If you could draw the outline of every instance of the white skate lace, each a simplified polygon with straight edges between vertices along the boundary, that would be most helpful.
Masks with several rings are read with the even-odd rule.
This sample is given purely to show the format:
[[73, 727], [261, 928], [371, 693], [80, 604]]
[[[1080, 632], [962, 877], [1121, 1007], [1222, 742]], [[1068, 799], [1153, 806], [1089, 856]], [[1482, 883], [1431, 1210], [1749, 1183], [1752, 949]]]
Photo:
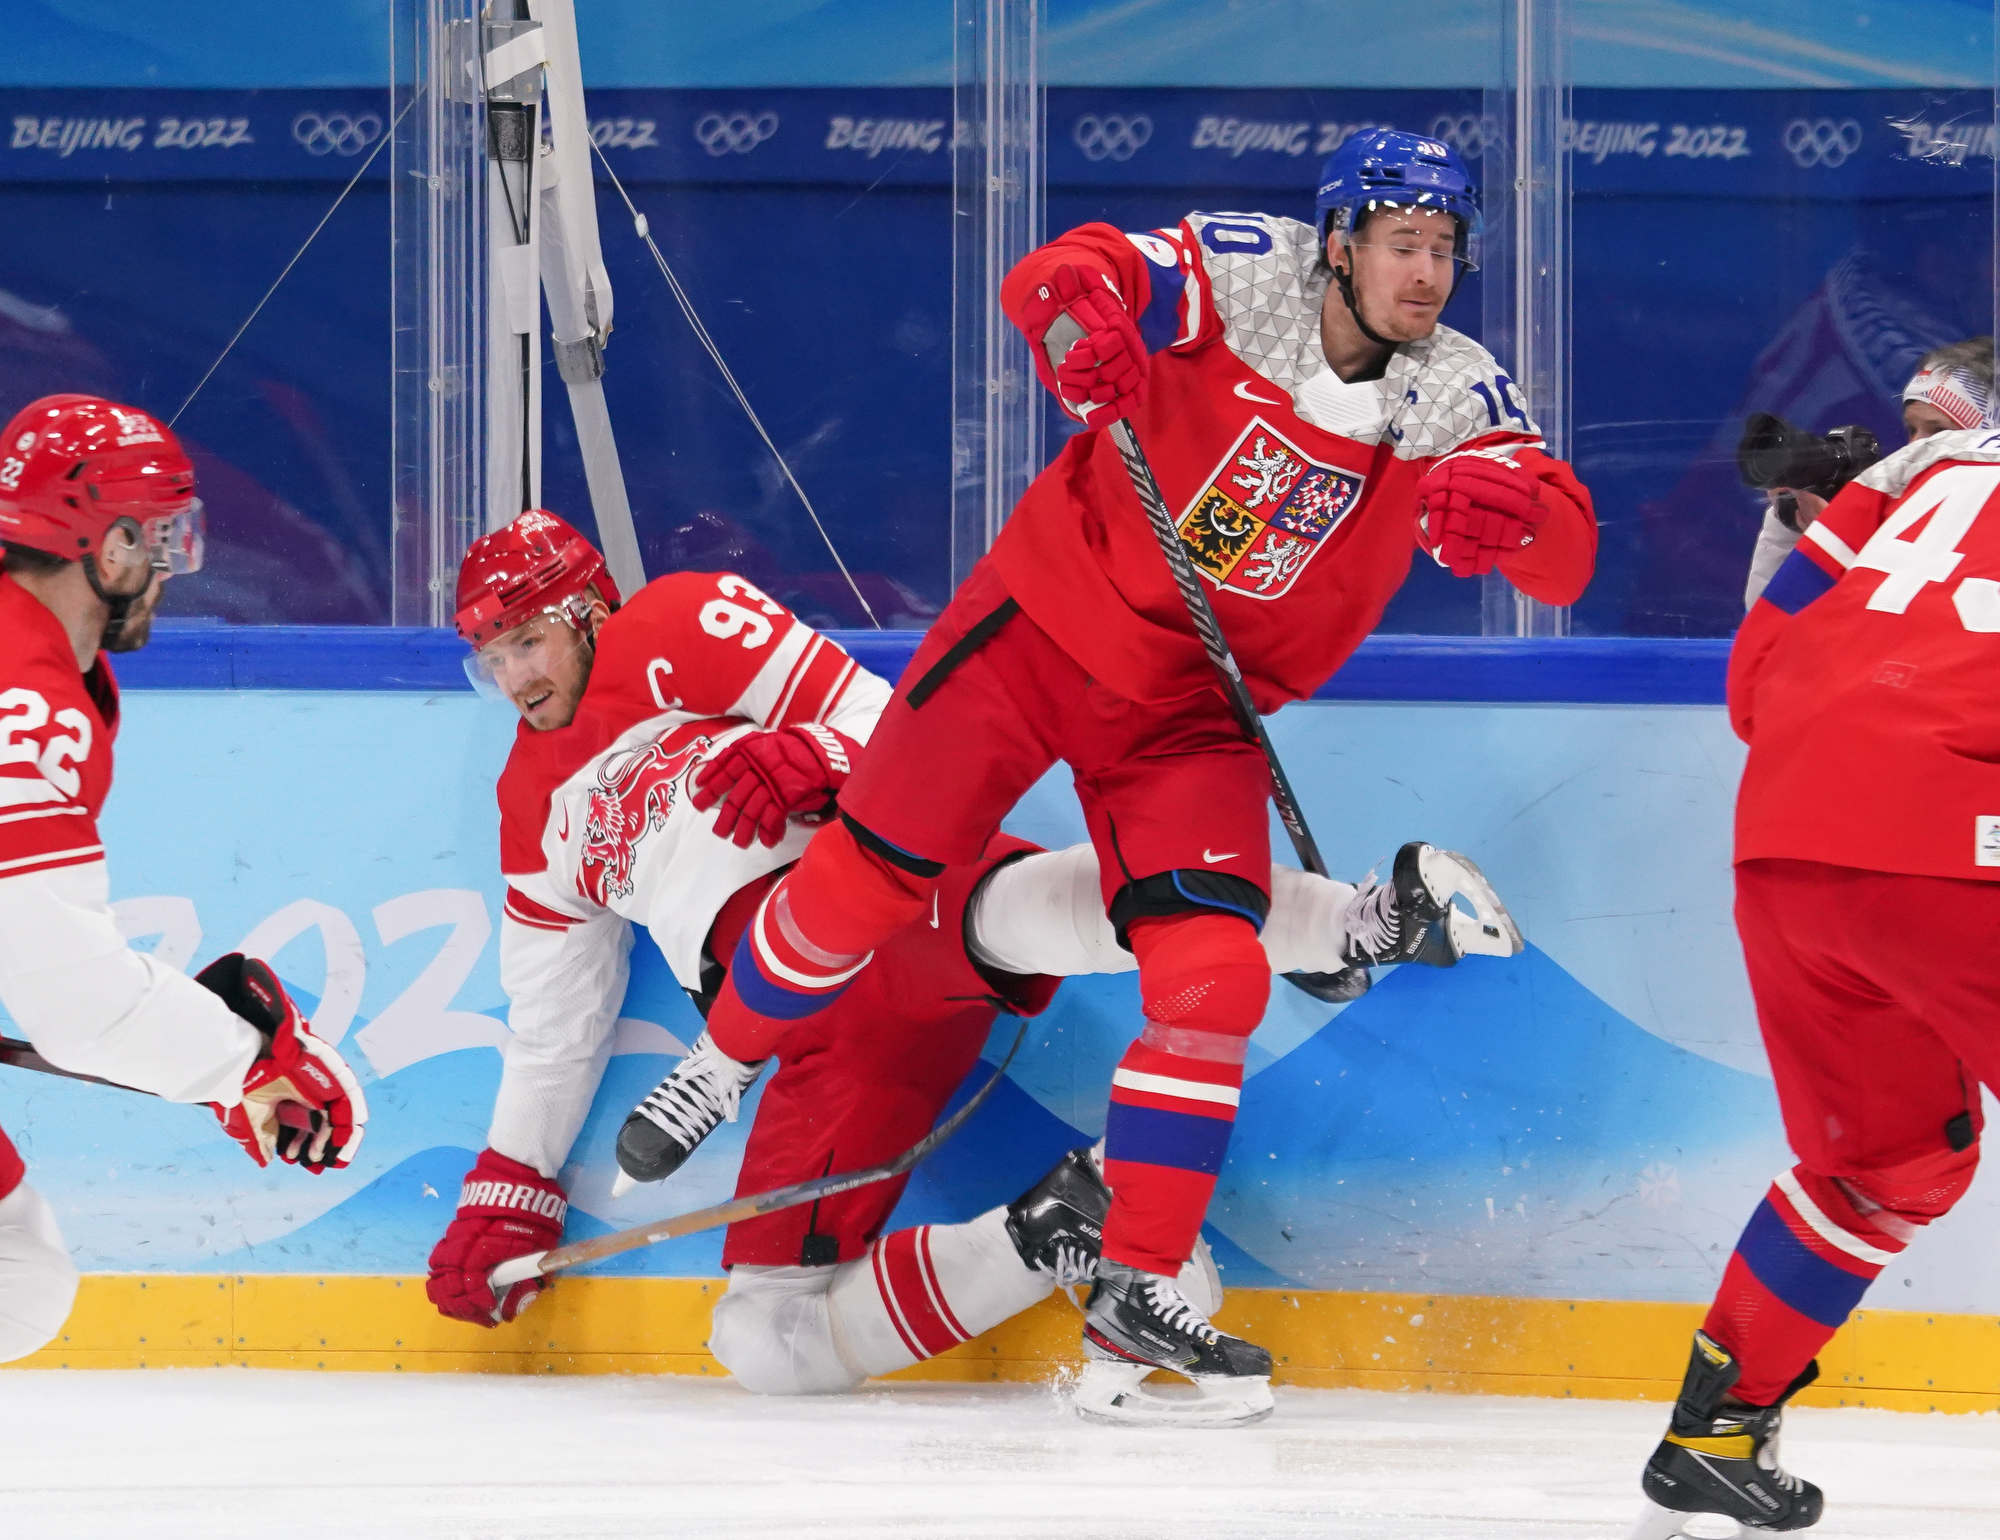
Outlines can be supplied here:
[[755, 1076], [755, 1066], [744, 1066], [722, 1054], [704, 1034], [680, 1065], [641, 1102], [636, 1111], [690, 1151], [720, 1122], [736, 1120], [743, 1091]]
[[1171, 1280], [1153, 1279], [1147, 1284], [1147, 1302], [1153, 1313], [1165, 1327], [1199, 1337], [1212, 1346], [1222, 1335], [1201, 1311], [1194, 1306]]
[[1393, 883], [1375, 883], [1361, 889], [1350, 902], [1344, 918], [1350, 947], [1372, 961], [1394, 950], [1399, 938], [1401, 926]]
[[1055, 1253], [1049, 1264], [1049, 1270], [1053, 1275], [1058, 1288], [1068, 1288], [1092, 1281], [1095, 1277], [1097, 1258], [1091, 1252], [1068, 1241], [1057, 1241]]
[[1778, 1437], [1775, 1431], [1757, 1452], [1755, 1459], [1757, 1464], [1769, 1473], [1775, 1481], [1787, 1491], [1798, 1492], [1804, 1484], [1800, 1478], [1782, 1469], [1778, 1462]]

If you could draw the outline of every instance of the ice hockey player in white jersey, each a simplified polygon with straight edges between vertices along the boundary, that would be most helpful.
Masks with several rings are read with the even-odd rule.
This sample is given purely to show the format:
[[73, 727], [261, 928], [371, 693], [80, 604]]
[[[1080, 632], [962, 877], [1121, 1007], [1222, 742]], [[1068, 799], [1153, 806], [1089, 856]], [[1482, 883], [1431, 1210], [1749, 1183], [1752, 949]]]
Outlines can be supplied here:
[[[316, 1038], [265, 963], [229, 953], [191, 979], [126, 945], [109, 904], [109, 873], [99, 823], [110, 786], [121, 702], [110, 655], [143, 646], [165, 581], [200, 567], [205, 543], [191, 463], [170, 429], [139, 409], [75, 393], [33, 401], [0, 430], [0, 1005], [43, 1057], [55, 1065], [179, 1101], [206, 1103], [258, 1166], [276, 1159], [317, 1173], [350, 1163], [367, 1119], [366, 1098], [335, 1047]], [[26, 1180], [23, 1160], [0, 1130], [0, 1362], [25, 1356], [52, 1340], [69, 1314], [78, 1281], [50, 1207]]]
[[[832, 644], [735, 575], [681, 573], [656, 581], [621, 607], [596, 551], [554, 515], [531, 513], [474, 546], [460, 575], [459, 629], [476, 650], [473, 671], [506, 694], [523, 718], [501, 787], [502, 858], [507, 884], [501, 966], [513, 1032], [486, 1150], [468, 1176], [457, 1216], [431, 1256], [430, 1296], [445, 1315], [482, 1324], [515, 1317], [542, 1285], [517, 1284], [496, 1301], [486, 1279], [499, 1262], [557, 1244], [568, 1200], [558, 1178], [606, 1065], [634, 923], [645, 927], [697, 1002], [711, 995], [737, 936], [849, 771], [889, 690]], [[1103, 911], [1095, 856], [1088, 847], [1050, 854], [1005, 836], [940, 884], [936, 909], [876, 956], [839, 1010], [821, 1013], [765, 1089], [745, 1152], [738, 1191], [750, 1192], [890, 1158], [921, 1137], [975, 1062], [997, 1013], [1039, 1011], [1063, 974], [1133, 968]], [[841, 1389], [936, 1354], [1091, 1273], [1110, 1196], [1097, 1163], [1074, 1151], [1017, 1201], [962, 1224], [881, 1232], [903, 1184], [890, 1182], [731, 1227], [723, 1253], [732, 1281], [716, 1312], [710, 1347], [746, 1387], [773, 1393]], [[1360, 889], [1280, 869], [1268, 943], [1273, 967], [1327, 972], [1401, 947], [1447, 963], [1462, 950], [1502, 950], [1472, 915], [1442, 911], [1454, 891], [1498, 910], [1477, 874], [1443, 851], [1406, 846], [1392, 881]], [[674, 1080], [694, 1100], [651, 1099], [621, 1135], [621, 1163], [678, 1120], [733, 1117], [742, 1079], [700, 1071], [704, 1038]], [[1182, 1276], [1204, 1313], [1217, 1301], [1204, 1254]]]

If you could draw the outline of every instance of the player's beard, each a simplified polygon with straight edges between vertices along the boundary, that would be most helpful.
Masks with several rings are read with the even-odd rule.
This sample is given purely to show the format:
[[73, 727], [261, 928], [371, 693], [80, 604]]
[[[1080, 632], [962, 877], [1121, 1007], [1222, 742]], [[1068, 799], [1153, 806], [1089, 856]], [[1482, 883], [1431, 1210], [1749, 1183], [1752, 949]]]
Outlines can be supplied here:
[[134, 652], [146, 645], [164, 584], [149, 576], [146, 588], [136, 595], [121, 616], [114, 616], [101, 641], [102, 651], [114, 653]]

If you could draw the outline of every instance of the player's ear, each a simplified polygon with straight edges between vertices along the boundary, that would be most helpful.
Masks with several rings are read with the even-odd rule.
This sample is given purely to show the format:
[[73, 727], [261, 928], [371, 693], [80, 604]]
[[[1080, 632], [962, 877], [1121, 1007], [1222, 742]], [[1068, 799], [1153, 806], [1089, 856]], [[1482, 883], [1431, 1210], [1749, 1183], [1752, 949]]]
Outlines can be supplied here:
[[119, 593], [128, 585], [131, 573], [138, 567], [151, 565], [136, 523], [121, 519], [108, 530], [96, 550], [84, 559], [95, 563], [97, 575], [103, 585]]

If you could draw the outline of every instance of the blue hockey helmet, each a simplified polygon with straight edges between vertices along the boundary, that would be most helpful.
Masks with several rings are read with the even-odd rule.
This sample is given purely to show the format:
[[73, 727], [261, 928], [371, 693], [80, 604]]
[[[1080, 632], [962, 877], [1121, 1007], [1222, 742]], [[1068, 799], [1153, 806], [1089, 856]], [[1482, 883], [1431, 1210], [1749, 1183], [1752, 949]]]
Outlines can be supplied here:
[[1315, 205], [1322, 242], [1337, 218], [1339, 230], [1351, 235], [1367, 211], [1385, 207], [1436, 209], [1454, 216], [1458, 224], [1455, 254], [1467, 271], [1478, 267], [1481, 218], [1476, 187], [1466, 164], [1456, 149], [1441, 140], [1395, 129], [1375, 128], [1353, 134], [1329, 155], [1321, 170]]

